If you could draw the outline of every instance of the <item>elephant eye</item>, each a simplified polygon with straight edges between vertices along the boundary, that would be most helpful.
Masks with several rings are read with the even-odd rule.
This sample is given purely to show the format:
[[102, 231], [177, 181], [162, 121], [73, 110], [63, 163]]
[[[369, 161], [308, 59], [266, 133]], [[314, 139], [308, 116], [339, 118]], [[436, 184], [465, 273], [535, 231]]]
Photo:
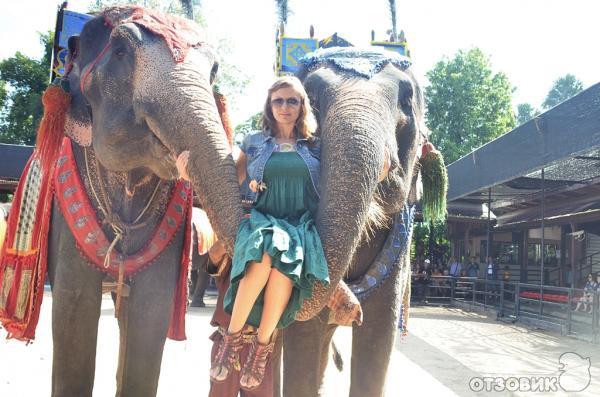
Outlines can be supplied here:
[[123, 58], [126, 54], [126, 50], [122, 47], [120, 47], [115, 49], [114, 54], [119, 58]]

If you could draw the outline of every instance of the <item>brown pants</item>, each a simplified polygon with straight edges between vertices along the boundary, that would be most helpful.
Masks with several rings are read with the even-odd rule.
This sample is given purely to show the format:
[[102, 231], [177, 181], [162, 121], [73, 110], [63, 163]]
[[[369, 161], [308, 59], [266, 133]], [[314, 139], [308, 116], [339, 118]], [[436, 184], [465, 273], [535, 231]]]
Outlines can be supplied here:
[[[245, 391], [240, 388], [240, 372], [233, 370], [225, 382], [217, 383], [211, 382], [209, 397], [237, 397], [239, 392], [240, 397], [273, 397], [273, 382], [272, 359], [270, 358], [267, 364], [264, 379], [259, 387], [251, 391]], [[222, 338], [220, 331], [215, 331], [211, 337], [213, 341], [213, 345], [211, 353], [211, 363], [217, 353], [219, 344]], [[250, 351], [251, 343], [245, 343], [243, 348], [240, 352], [240, 362], [243, 366]]]

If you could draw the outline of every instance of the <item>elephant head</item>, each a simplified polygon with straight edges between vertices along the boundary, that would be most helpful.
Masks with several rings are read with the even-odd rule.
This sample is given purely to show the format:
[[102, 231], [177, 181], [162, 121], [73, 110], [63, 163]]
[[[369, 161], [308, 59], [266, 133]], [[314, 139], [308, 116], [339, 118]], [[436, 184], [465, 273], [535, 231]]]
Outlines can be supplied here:
[[[299, 75], [308, 93], [319, 123], [318, 134], [322, 140], [321, 171], [321, 200], [317, 216], [317, 224], [329, 266], [331, 285], [335, 285], [349, 271], [348, 267], [359, 243], [368, 236], [368, 231], [388, 227], [392, 216], [400, 211], [408, 200], [410, 193], [415, 191], [418, 174], [417, 155], [425, 129], [423, 125], [423, 102], [421, 90], [410, 69], [410, 62], [397, 54], [378, 49], [333, 48], [318, 51], [305, 59]], [[311, 300], [306, 302], [297, 319], [304, 320], [314, 316], [326, 303], [331, 290], [317, 288]], [[387, 156], [390, 161], [389, 173], [380, 179]]]
[[215, 102], [211, 85], [218, 67], [214, 50], [204, 41], [202, 33], [189, 21], [136, 7], [117, 7], [108, 9], [87, 23], [78, 38], [70, 38], [69, 45], [70, 71], [68, 75], [72, 99], [66, 130], [76, 142], [83, 146], [91, 145], [100, 164], [110, 171], [123, 172], [146, 168], [164, 180], [177, 178], [174, 157], [186, 149], [191, 152], [188, 168], [194, 187], [218, 234], [230, 249], [242, 214], [234, 162]]

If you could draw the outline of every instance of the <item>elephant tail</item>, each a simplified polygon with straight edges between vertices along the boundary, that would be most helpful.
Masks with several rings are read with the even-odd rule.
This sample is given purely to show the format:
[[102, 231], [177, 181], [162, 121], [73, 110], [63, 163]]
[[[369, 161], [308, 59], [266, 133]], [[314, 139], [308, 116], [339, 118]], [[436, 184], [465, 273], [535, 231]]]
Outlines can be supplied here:
[[335, 342], [331, 340], [332, 353], [332, 357], [335, 365], [338, 370], [338, 371], [342, 372], [344, 363], [341, 355], [339, 351], [336, 346]]

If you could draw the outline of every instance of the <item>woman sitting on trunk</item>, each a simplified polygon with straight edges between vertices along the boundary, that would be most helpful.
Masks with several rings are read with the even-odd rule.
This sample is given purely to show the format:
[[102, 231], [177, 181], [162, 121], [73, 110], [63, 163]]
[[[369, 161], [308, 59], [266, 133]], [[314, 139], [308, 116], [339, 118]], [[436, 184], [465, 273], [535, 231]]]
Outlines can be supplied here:
[[[292, 323], [304, 300], [311, 297], [315, 281], [329, 284], [328, 269], [320, 239], [314, 221], [319, 199], [320, 147], [317, 139], [312, 135], [317, 126], [306, 92], [296, 77], [283, 77], [276, 80], [268, 91], [262, 119], [262, 131], [246, 136], [237, 162], [238, 178], [241, 185], [242, 198], [249, 211], [247, 218], [243, 219], [236, 238], [231, 273], [231, 284], [224, 298], [224, 310], [231, 314], [230, 324], [211, 366], [210, 377], [215, 382], [224, 382], [238, 364], [242, 340], [241, 329], [247, 324], [258, 327], [257, 338], [241, 371], [240, 386], [244, 389], [254, 389], [260, 385], [263, 379], [266, 365], [273, 348], [275, 328], [285, 328]], [[178, 158], [178, 168], [185, 179], [186, 154]]]

